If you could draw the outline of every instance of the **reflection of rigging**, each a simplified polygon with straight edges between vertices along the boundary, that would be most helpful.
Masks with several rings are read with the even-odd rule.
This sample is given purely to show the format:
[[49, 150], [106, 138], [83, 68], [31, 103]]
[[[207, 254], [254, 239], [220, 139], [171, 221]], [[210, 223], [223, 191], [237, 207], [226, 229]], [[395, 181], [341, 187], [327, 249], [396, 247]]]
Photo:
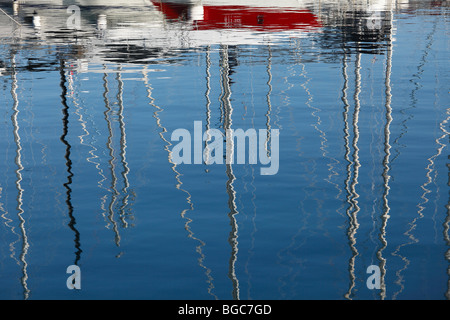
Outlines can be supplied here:
[[[206, 134], [206, 138], [204, 142], [204, 163], [210, 163], [209, 156], [209, 147], [208, 142], [211, 138], [209, 131], [211, 127], [211, 110], [210, 108], [211, 104], [211, 100], [209, 96], [211, 91], [211, 74], [210, 70], [211, 66], [210, 47], [209, 45], [206, 50], [206, 78], [205, 76], [206, 84], [206, 90], [205, 94], [206, 104], [206, 126], [205, 130]], [[205, 172], [209, 172], [208, 168]]]
[[[16, 251], [15, 244], [20, 241], [21, 237], [15, 230], [16, 228], [12, 224], [14, 220], [8, 217], [9, 214], [7, 206], [7, 198], [6, 196], [3, 203], [0, 202], [0, 212], [2, 212], [1, 217], [4, 221], [5, 226], [7, 227], [16, 238], [16, 240], [12, 241], [9, 245], [10, 256], [19, 266], [21, 262], [16, 258]], [[16, 137], [16, 131], [18, 134], [18, 128], [19, 128], [17, 120], [16, 111], [17, 108], [17, 116], [19, 113], [17, 106], [19, 104], [17, 92], [17, 77], [15, 61], [15, 55], [12, 55], [12, 80], [11, 89], [10, 93], [13, 99], [13, 110], [14, 112], [11, 118], [13, 126], [13, 130], [14, 138]], [[20, 142], [20, 136], [17, 135], [17, 137], [19, 140], [15, 139], [16, 149], [16, 157], [17, 155], [17, 150], [21, 150]], [[2, 196], [3, 188], [0, 186], [0, 199]], [[15, 160], [15, 166], [22, 167], [20, 163], [18, 164]], [[6, 153], [9, 153], [9, 147], [6, 151]], [[19, 207], [21, 207], [21, 203], [23, 202], [19, 202]], [[17, 178], [17, 171], [16, 176]]]
[[[239, 300], [239, 281], [236, 275], [235, 265], [236, 265], [238, 249], [238, 226], [235, 215], [238, 214], [236, 202], [236, 193], [233, 184], [236, 179], [232, 168], [234, 144], [234, 140], [226, 134], [226, 172], [228, 179], [226, 186], [228, 197], [228, 204], [230, 211], [228, 215], [230, 222], [231, 229], [228, 240], [231, 247], [231, 255], [229, 263], [229, 271], [228, 275], [233, 284], [232, 298], [235, 300]], [[229, 54], [228, 46], [225, 45], [221, 47], [221, 82], [222, 92], [220, 100], [224, 114], [224, 119], [223, 126], [226, 133], [230, 131], [232, 124], [232, 116], [233, 110], [230, 99], [231, 93]]]
[[[411, 100], [410, 106], [406, 108], [400, 110], [400, 114], [405, 114], [405, 111], [409, 109], [416, 109], [418, 100], [417, 93], [422, 87], [419, 82], [423, 73], [425, 70], [425, 65], [427, 62], [427, 58], [430, 51], [433, 40], [433, 36], [437, 29], [437, 25], [438, 21], [437, 19], [430, 33], [426, 38], [427, 42], [416, 73], [412, 75], [412, 79], [408, 81], [413, 84], [414, 87], [410, 94]], [[404, 145], [401, 145], [399, 142], [404, 135], [408, 132], [407, 122], [413, 118], [414, 118], [414, 114], [410, 113], [407, 118], [402, 121], [402, 130], [398, 137], [395, 139], [394, 143], [399, 146], [404, 147]], [[392, 162], [398, 157], [400, 156], [400, 151], [397, 147], [396, 153], [393, 157]]]
[[[348, 85], [347, 64], [347, 57], [345, 48], [344, 47], [343, 68], [344, 86], [342, 92], [342, 100], [344, 104], [344, 126], [345, 158], [347, 162], [347, 178], [345, 182], [348, 206], [346, 211], [349, 219], [348, 236], [350, 248], [352, 252], [352, 256], [349, 261], [350, 283], [349, 289], [345, 296], [347, 299], [351, 299], [352, 291], [355, 287], [356, 283], [355, 267], [356, 263], [356, 259], [359, 253], [356, 247], [356, 234], [359, 228], [358, 215], [360, 208], [358, 204], [359, 195], [356, 190], [358, 183], [358, 178], [361, 165], [359, 158], [359, 150], [358, 146], [359, 134], [359, 128], [358, 123], [360, 108], [360, 101], [359, 97], [361, 90], [361, 52], [358, 41], [358, 50], [356, 50], [355, 73], [355, 91], [354, 96], [355, 106], [353, 116], [353, 123], [352, 128], [354, 137], [350, 147], [350, 129], [348, 116], [350, 107], [347, 96]], [[391, 147], [390, 142], [390, 126], [393, 121], [391, 103], [392, 98], [390, 81], [392, 65], [393, 15], [391, 9], [389, 21], [389, 37], [387, 45], [385, 80], [385, 113], [386, 122], [384, 128], [384, 145], [383, 172], [382, 174], [384, 191], [382, 197], [383, 205], [379, 238], [382, 244], [377, 251], [376, 255], [380, 263], [380, 297], [383, 301], [386, 296], [386, 286], [385, 282], [386, 270], [386, 260], [383, 256], [383, 252], [387, 246], [386, 235], [386, 230], [390, 209], [388, 199], [389, 192]], [[352, 148], [353, 150], [352, 160], [350, 154]]]
[[[359, 136], [359, 128], [358, 124], [360, 108], [360, 103], [359, 96], [361, 89], [361, 76], [360, 72], [361, 66], [361, 52], [356, 52], [355, 71], [355, 91], [354, 96], [355, 104], [352, 123], [353, 135], [352, 147], [353, 149], [352, 160], [350, 160], [349, 155], [350, 149], [349, 145], [348, 122], [348, 102], [346, 98], [344, 99], [346, 102], [344, 113], [346, 153], [345, 157], [348, 163], [347, 170], [348, 175], [345, 184], [347, 192], [347, 198], [348, 206], [346, 213], [349, 219], [349, 226], [347, 230], [347, 235], [349, 240], [349, 244], [352, 252], [352, 256], [349, 261], [350, 284], [348, 292], [345, 294], [345, 298], [351, 299], [352, 291], [355, 286], [355, 282], [356, 278], [355, 273], [355, 261], [359, 253], [356, 247], [356, 234], [359, 227], [358, 218], [358, 214], [360, 210], [357, 199], [359, 198], [356, 188], [358, 181], [360, 164], [359, 159], [359, 150], [358, 146]], [[352, 165], [353, 167], [353, 179], [351, 178]], [[345, 89], [347, 89], [347, 80], [346, 79]], [[344, 62], [344, 66], [346, 69], [346, 65]], [[346, 77], [346, 72], [343, 73]]]
[[[427, 180], [421, 187], [424, 191], [421, 197], [423, 201], [417, 205], [418, 209], [416, 217], [409, 223], [410, 227], [404, 234], [409, 240], [409, 242], [398, 245], [392, 255], [400, 257], [404, 264], [404, 266], [396, 272], [397, 279], [396, 284], [400, 287], [398, 291], [393, 294], [393, 299], [396, 299], [399, 294], [404, 290], [404, 282], [402, 272], [408, 268], [410, 261], [407, 257], [400, 254], [401, 248], [420, 242], [411, 232], [416, 229], [418, 221], [424, 217], [423, 212], [426, 208], [425, 205], [429, 200], [426, 195], [431, 192], [427, 187], [432, 181], [431, 174], [434, 169], [434, 161], [441, 153], [444, 147], [440, 141], [443, 138], [449, 134], [442, 126], [443, 124], [448, 122], [449, 118], [440, 123], [440, 128], [444, 133], [440, 138], [436, 139], [436, 142], [439, 146], [436, 154], [428, 159], [429, 165], [425, 168]], [[426, 38], [428, 40], [416, 72], [410, 82], [414, 84], [414, 88], [410, 94], [411, 100], [411, 108], [416, 108], [418, 99], [417, 99], [416, 94], [422, 86], [420, 84], [421, 76], [425, 69], [424, 69], [431, 46], [433, 42], [433, 36], [436, 31], [438, 19], [436, 21], [430, 33]], [[410, 116], [402, 122], [404, 128], [395, 141], [397, 145], [404, 134], [407, 133], [407, 128], [406, 123], [415, 116], [411, 113]], [[397, 154], [393, 160], [400, 155], [400, 151], [397, 149]]]
[[[344, 127], [344, 144], [345, 152], [344, 159], [346, 160], [347, 164], [346, 168], [347, 174], [346, 180], [344, 182], [347, 193], [346, 199], [350, 206], [350, 198], [351, 194], [349, 188], [351, 176], [351, 168], [352, 162], [350, 159], [350, 138], [348, 118], [350, 106], [347, 95], [348, 86], [347, 59], [347, 54], [344, 48], [343, 60], [343, 64], [342, 71], [344, 82], [341, 99], [344, 105], [343, 117]], [[354, 270], [350, 265], [350, 287], [348, 292], [345, 297], [349, 299], [349, 294], [354, 287], [355, 279]], [[356, 252], [353, 246], [355, 242], [353, 237], [352, 239], [349, 232], [352, 227], [352, 223], [350, 219], [348, 230], [347, 228], [347, 234], [349, 238], [349, 241], [352, 252]], [[346, 211], [347, 216], [351, 219], [349, 215], [349, 207]]]
[[393, 47], [392, 49], [393, 39], [393, 25], [392, 27], [393, 17], [392, 10], [391, 8], [389, 23], [390, 21], [389, 32], [389, 38], [387, 48], [385, 79], [385, 97], [386, 123], [384, 129], [384, 149], [385, 155], [383, 161], [383, 171], [382, 175], [383, 179], [383, 186], [384, 190], [382, 198], [383, 198], [383, 213], [381, 217], [382, 223], [380, 229], [380, 238], [382, 245], [378, 251], [377, 256], [380, 261], [380, 273], [381, 271], [380, 280], [380, 297], [383, 301], [386, 296], [386, 286], [385, 282], [386, 270], [386, 259], [382, 257], [382, 253], [387, 246], [386, 235], [386, 229], [390, 210], [388, 198], [390, 188], [389, 185], [390, 177], [389, 173], [390, 167], [390, 157], [391, 153], [390, 151], [391, 147], [390, 142], [390, 126], [393, 120], [391, 102], [392, 98], [390, 81], [391, 77], [392, 61]]
[[11, 94], [14, 102], [13, 107], [13, 113], [11, 117], [14, 130], [14, 139], [16, 146], [16, 150], [15, 163], [17, 167], [15, 171], [17, 179], [15, 184], [18, 192], [17, 199], [17, 215], [20, 222], [19, 227], [21, 232], [22, 242], [22, 250], [19, 259], [22, 264], [22, 273], [21, 282], [23, 289], [23, 295], [25, 300], [29, 298], [30, 290], [27, 283], [28, 277], [27, 269], [28, 265], [26, 258], [29, 248], [29, 244], [26, 227], [26, 221], [23, 216], [25, 212], [23, 208], [23, 198], [24, 190], [21, 183], [23, 179], [22, 172], [24, 169], [22, 162], [22, 149], [21, 140], [19, 132], [20, 127], [18, 121], [19, 110], [18, 109], [19, 104], [17, 92], [18, 86], [18, 82], [15, 61], [15, 57], [13, 54], [12, 59], [13, 72], [12, 73], [12, 83]]
[[[75, 113], [78, 117], [78, 120], [84, 134], [79, 136], [80, 144], [89, 148], [89, 157], [86, 158], [86, 161], [94, 165], [98, 173], [101, 178], [101, 180], [97, 182], [99, 188], [105, 190], [108, 192], [111, 191], [103, 186], [103, 182], [107, 180], [107, 178], [104, 173], [101, 167], [101, 162], [98, 155], [96, 153], [98, 150], [93, 143], [87, 142], [88, 138], [94, 139], [93, 135], [89, 132], [88, 127], [87, 119], [85, 119], [82, 113], [84, 107], [82, 102], [78, 101], [77, 88], [75, 86], [73, 74], [70, 74], [69, 79], [69, 89], [71, 92], [73, 103], [76, 107]], [[101, 198], [102, 204], [101, 202], [102, 214], [106, 220], [106, 212], [105, 205], [107, 198], [106, 194]], [[106, 77], [106, 73], [103, 78], [105, 91], [107, 91], [107, 86], [105, 86]], [[95, 123], [92, 124], [95, 126]]]
[[74, 208], [72, 204], [72, 191], [71, 187], [73, 175], [72, 170], [72, 162], [70, 158], [71, 154], [71, 146], [66, 139], [68, 134], [69, 116], [69, 107], [67, 103], [67, 97], [66, 78], [64, 60], [60, 58], [60, 78], [61, 76], [60, 86], [62, 91], [61, 96], [61, 102], [63, 107], [62, 111], [63, 115], [62, 122], [63, 120], [63, 133], [60, 138], [66, 148], [65, 157], [67, 169], [67, 181], [64, 185], [66, 192], [66, 202], [68, 209], [68, 213], [70, 220], [68, 226], [73, 231], [75, 236], [74, 241], [76, 250], [75, 253], [75, 259], [74, 264], [77, 265], [81, 257], [81, 253], [80, 234], [76, 227], [76, 220], [73, 214], [74, 212]]
[[119, 209], [119, 214], [123, 227], [126, 228], [128, 227], [128, 223], [126, 220], [126, 215], [125, 210], [128, 205], [128, 201], [130, 196], [128, 190], [130, 186], [128, 175], [130, 172], [127, 161], [126, 156], [127, 140], [124, 116], [123, 89], [123, 81], [121, 77], [121, 66], [120, 66], [117, 74], [118, 90], [117, 98], [119, 106], [118, 114], [118, 118], [120, 130], [120, 154], [121, 162], [123, 169], [121, 174], [123, 179], [123, 184], [122, 192], [123, 196], [121, 205]]
[[112, 110], [108, 96], [109, 91], [108, 84], [107, 73], [104, 73], [103, 82], [104, 80], [104, 101], [106, 108], [104, 112], [104, 116], [107, 123], [108, 133], [108, 137], [106, 145], [110, 155], [109, 165], [111, 173], [111, 199], [108, 208], [108, 219], [112, 225], [113, 230], [115, 234], [115, 243], [119, 248], [121, 239], [117, 223], [114, 218], [114, 205], [117, 200], [119, 194], [116, 187], [117, 183], [117, 179], [115, 167], [116, 163], [115, 152], [114, 153], [113, 142], [114, 134], [112, 126], [112, 121], [111, 116]]
[[268, 47], [268, 52], [269, 54], [267, 68], [268, 79], [267, 83], [268, 87], [269, 88], [266, 96], [266, 100], [268, 108], [267, 112], [266, 113], [266, 119], [267, 135], [265, 143], [265, 148], [267, 156], [268, 158], [270, 155], [270, 151], [268, 146], [270, 139], [271, 126], [270, 121], [271, 121], [270, 116], [271, 116], [272, 106], [270, 96], [272, 92], [273, 88], [272, 87], [272, 74], [271, 70], [272, 66], [272, 51], [270, 45]]
[[186, 220], [185, 229], [188, 233], [188, 237], [198, 242], [198, 246], [196, 248], [196, 252], [201, 256], [198, 260], [199, 266], [205, 270], [205, 274], [207, 278], [207, 283], [209, 284], [208, 293], [216, 299], [218, 299], [216, 295], [211, 291], [214, 289], [213, 280], [210, 269], [204, 265], [205, 255], [203, 252], [203, 247], [205, 247], [206, 243], [200, 239], [196, 237], [191, 228], [192, 219], [186, 216], [187, 211], [193, 211], [194, 207], [191, 194], [186, 190], [182, 188], [181, 174], [177, 169], [177, 164], [172, 159], [172, 152], [170, 148], [172, 146], [171, 142], [166, 139], [164, 135], [168, 130], [162, 125], [160, 113], [165, 110], [155, 104], [155, 99], [152, 97], [153, 89], [149, 83], [148, 78], [148, 71], [145, 66], [143, 71], [144, 83], [147, 89], [149, 104], [156, 109], [153, 116], [156, 120], [156, 124], [160, 130], [159, 135], [164, 144], [164, 150], [168, 152], [168, 162], [172, 165], [171, 169], [175, 174], [175, 178], [177, 182], [176, 189], [181, 191], [186, 194], [186, 200], [188, 207], [181, 212], [182, 219]]

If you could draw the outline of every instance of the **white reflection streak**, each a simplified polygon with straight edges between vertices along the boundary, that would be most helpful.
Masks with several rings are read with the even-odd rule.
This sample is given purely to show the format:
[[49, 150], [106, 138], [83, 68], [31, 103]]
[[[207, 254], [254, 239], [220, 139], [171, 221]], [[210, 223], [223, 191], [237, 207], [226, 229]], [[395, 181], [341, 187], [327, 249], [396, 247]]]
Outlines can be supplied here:
[[[344, 86], [342, 90], [342, 100], [344, 104], [343, 121], [344, 119], [344, 139], [345, 153], [344, 157], [347, 162], [347, 177], [344, 182], [347, 193], [347, 201], [349, 205], [346, 211], [346, 213], [349, 219], [349, 226], [347, 231], [347, 235], [349, 239], [350, 245], [352, 252], [355, 251], [354, 247], [355, 239], [351, 236], [350, 231], [352, 227], [352, 220], [349, 212], [351, 208], [351, 204], [350, 200], [351, 196], [350, 188], [351, 172], [351, 167], [353, 163], [350, 158], [350, 139], [348, 116], [350, 107], [347, 96], [348, 84], [347, 61], [347, 57], [344, 50], [343, 63], [343, 68]], [[354, 273], [354, 269], [350, 264], [350, 287], [348, 293], [344, 296], [349, 300], [349, 294], [354, 286], [355, 278]]]
[[21, 282], [24, 290], [23, 294], [26, 301], [29, 297], [30, 291], [27, 284], [28, 277], [27, 270], [28, 264], [26, 260], [26, 256], [29, 248], [28, 238], [25, 226], [26, 221], [23, 217], [24, 212], [23, 205], [23, 198], [24, 190], [21, 185], [23, 178], [21, 173], [24, 169], [22, 162], [22, 153], [21, 139], [19, 133], [20, 127], [18, 121], [19, 110], [18, 109], [19, 103], [17, 93], [18, 84], [17, 75], [15, 68], [15, 56], [13, 56], [12, 61], [13, 69], [11, 94], [14, 101], [13, 108], [13, 114], [11, 117], [14, 129], [14, 139], [16, 146], [16, 154], [15, 161], [17, 168], [15, 172], [17, 177], [16, 186], [18, 192], [17, 199], [17, 204], [18, 216], [20, 223], [19, 227], [21, 231], [23, 243], [20, 258], [22, 265], [22, 274]]
[[[347, 60], [347, 56], [344, 48], [343, 62], [343, 66], [342, 70], [344, 81], [344, 85], [342, 91], [342, 96], [341, 100], [343, 101], [344, 105], [343, 119], [344, 123], [344, 142], [345, 152], [344, 157], [347, 162], [347, 176], [344, 182], [345, 188], [347, 192], [347, 196], [346, 198], [349, 205], [346, 211], [346, 213], [349, 219], [349, 226], [347, 231], [347, 235], [349, 239], [350, 246], [353, 253], [356, 249], [354, 248], [355, 240], [351, 235], [350, 231], [352, 227], [352, 220], [349, 212], [351, 208], [351, 204], [350, 200], [351, 196], [350, 188], [351, 172], [351, 167], [353, 163], [350, 158], [350, 140], [349, 125], [348, 118], [350, 106], [347, 96], [348, 85]], [[344, 296], [349, 300], [349, 294], [354, 287], [355, 277], [354, 273], [354, 269], [350, 264], [350, 287], [348, 293]]]
[[68, 81], [69, 85], [68, 88], [70, 89], [73, 103], [76, 107], [76, 111], [75, 112], [78, 116], [78, 120], [84, 133], [78, 137], [80, 140], [80, 144], [90, 148], [89, 153], [90, 157], [86, 158], [86, 161], [93, 164], [102, 178], [98, 183], [99, 188], [105, 189], [102, 184], [107, 178], [103, 173], [103, 171], [100, 167], [100, 162], [95, 160], [99, 159], [99, 157], [96, 153], [98, 150], [93, 144], [85, 142], [85, 138], [91, 135], [88, 129], [87, 122], [84, 118], [82, 113], [83, 107], [77, 100], [76, 95], [76, 88], [75, 88], [73, 76], [69, 73]]
[[267, 68], [268, 79], [267, 84], [269, 88], [266, 98], [268, 109], [266, 114], [266, 118], [267, 136], [265, 143], [265, 148], [267, 156], [268, 157], [270, 157], [270, 152], [268, 146], [270, 139], [271, 128], [270, 123], [270, 116], [272, 108], [272, 106], [270, 96], [272, 92], [273, 88], [272, 87], [272, 74], [271, 70], [272, 64], [272, 53], [270, 45], [269, 44], [268, 49], [269, 54]]
[[208, 46], [206, 52], [206, 88], [207, 88], [205, 93], [206, 103], [206, 138], [204, 146], [204, 163], [207, 164], [209, 163], [209, 147], [208, 142], [211, 138], [209, 130], [210, 130], [211, 116], [211, 111], [210, 107], [211, 105], [211, 101], [209, 96], [211, 91], [211, 74], [210, 70], [211, 66], [210, 47], [211, 46]]
[[[228, 204], [230, 211], [228, 215], [230, 220], [231, 230], [228, 240], [231, 247], [231, 255], [229, 263], [229, 269], [228, 276], [232, 282], [233, 288], [232, 296], [234, 300], [240, 300], [240, 295], [239, 280], [238, 280], [235, 267], [237, 259], [238, 249], [238, 226], [235, 215], [238, 214], [236, 202], [236, 193], [233, 184], [236, 179], [232, 168], [234, 145], [234, 141], [227, 136], [226, 143], [226, 155], [227, 159], [226, 170], [228, 180], [226, 184], [226, 188], [229, 199]], [[222, 93], [220, 98], [224, 113], [224, 129], [226, 133], [232, 127], [232, 118], [233, 108], [230, 101], [231, 93], [229, 73], [230, 72], [228, 50], [228, 46], [224, 45], [221, 49], [222, 58], [221, 65], [221, 81]]]
[[[391, 154], [390, 149], [391, 149], [390, 140], [390, 126], [393, 120], [391, 102], [392, 98], [390, 80], [391, 76], [393, 47], [392, 46], [392, 25], [391, 25], [389, 42], [387, 50], [385, 82], [385, 93], [386, 99], [385, 103], [386, 113], [386, 124], [384, 130], [384, 148], [385, 156], [383, 160], [383, 180], [384, 190], [382, 198], [383, 198], [383, 213], [381, 217], [382, 223], [380, 230], [380, 238], [382, 245], [377, 253], [378, 258], [381, 262], [381, 277], [380, 281], [381, 289], [380, 296], [383, 301], [386, 296], [386, 285], [385, 281], [386, 271], [386, 259], [381, 255], [387, 246], [386, 235], [386, 228], [390, 216], [389, 214], [390, 210], [388, 197], [390, 188], [389, 185], [390, 177], [389, 173], [390, 169], [390, 158]], [[391, 10], [391, 14], [390, 23], [393, 19]]]
[[[9, 225], [14, 221], [8, 217], [9, 213], [5, 208], [3, 203], [1, 201], [0, 203], [0, 212], [2, 212], [1, 216], [4, 221], [5, 226], [10, 229], [11, 233], [17, 236], [17, 240], [13, 241], [9, 244], [9, 251], [11, 252], [10, 257], [19, 265], [21, 264], [20, 263], [15, 256], [16, 256], [15, 247], [15, 243], [17, 243], [20, 239], [20, 235], [15, 231], [15, 227], [13, 225]], [[0, 187], [0, 200], [2, 197], [3, 188], [1, 187]]]
[[[5, 224], [8, 228], [12, 229], [12, 228], [9, 224], [14, 220], [12, 220], [7, 217], [8, 213], [5, 209], [4, 206], [4, 205], [1, 201], [0, 204], [0, 212], [3, 212], [1, 216], [4, 221], [5, 219]], [[0, 200], [2, 199], [2, 195], [3, 189], [4, 188], [0, 187]]]
[[128, 223], [125, 218], [126, 218], [124, 212], [128, 204], [128, 197], [129, 199], [128, 189], [130, 185], [129, 182], [128, 175], [130, 172], [127, 161], [126, 156], [127, 141], [126, 130], [123, 112], [124, 112], [123, 95], [123, 82], [120, 71], [123, 69], [119, 65], [119, 71], [117, 74], [117, 80], [119, 85], [117, 98], [119, 105], [119, 125], [121, 134], [120, 145], [120, 149], [121, 161], [123, 168], [122, 175], [124, 183], [124, 187], [122, 189], [124, 196], [122, 200], [122, 205], [121, 205], [119, 214], [123, 225], [126, 229], [128, 227]]
[[[356, 258], [359, 254], [359, 253], [356, 247], [356, 234], [359, 227], [357, 216], [360, 210], [357, 199], [359, 198], [359, 194], [356, 191], [356, 187], [358, 183], [360, 163], [359, 160], [359, 150], [358, 146], [359, 136], [359, 128], [358, 124], [359, 118], [360, 104], [359, 95], [361, 91], [361, 75], [360, 71], [361, 67], [361, 54], [359, 51], [356, 55], [355, 70], [355, 91], [354, 95], [355, 105], [352, 124], [354, 136], [352, 141], [353, 153], [353, 179], [349, 186], [346, 182], [346, 187], [348, 194], [349, 207], [347, 213], [349, 220], [348, 237], [350, 242], [350, 246], [353, 254], [349, 262], [350, 277], [351, 281], [349, 289], [345, 296], [347, 299], [351, 299], [352, 291], [355, 286], [355, 282], [356, 278], [355, 273], [355, 266]], [[349, 163], [348, 169], [350, 169], [350, 165]], [[348, 155], [346, 155], [348, 161]]]
[[115, 154], [113, 146], [113, 139], [114, 133], [113, 133], [111, 117], [112, 109], [108, 98], [109, 88], [108, 90], [107, 72], [104, 75], [104, 100], [106, 108], [104, 112], [104, 117], [107, 123], [108, 131], [108, 138], [106, 146], [109, 151], [110, 158], [109, 163], [111, 174], [111, 186], [112, 192], [111, 199], [108, 210], [109, 211], [108, 218], [113, 226], [113, 230], [115, 234], [115, 243], [119, 248], [121, 239], [119, 232], [117, 223], [114, 219], [114, 205], [117, 199], [118, 193], [116, 186], [117, 184], [117, 179], [115, 171]]
[[200, 255], [198, 262], [199, 266], [205, 270], [205, 274], [207, 278], [207, 283], [209, 284], [208, 293], [218, 301], [218, 297], [212, 292], [214, 288], [213, 281], [214, 280], [211, 274], [211, 269], [204, 265], [205, 255], [203, 252], [203, 248], [206, 244], [205, 242], [195, 236], [194, 232], [191, 229], [190, 224], [193, 220], [187, 217], [186, 216], [187, 211], [193, 211], [194, 209], [193, 203], [191, 199], [192, 197], [189, 192], [181, 187], [183, 184], [180, 178], [181, 174], [176, 170], [177, 164], [172, 161], [172, 152], [169, 146], [172, 146], [171, 142], [166, 139], [164, 135], [168, 130], [162, 125], [159, 113], [165, 110], [155, 104], [155, 100], [152, 96], [153, 87], [149, 84], [147, 66], [145, 66], [143, 73], [144, 83], [148, 93], [147, 97], [149, 100], [149, 104], [156, 109], [153, 116], [156, 120], [156, 124], [161, 130], [159, 133], [161, 140], [165, 143], [164, 150], [168, 152], [168, 162], [172, 165], [171, 169], [175, 174], [175, 178], [177, 182], [176, 189], [182, 191], [187, 195], [186, 200], [188, 207], [181, 212], [181, 217], [186, 220], [185, 229], [188, 233], [188, 237], [200, 243], [196, 248], [196, 252]]

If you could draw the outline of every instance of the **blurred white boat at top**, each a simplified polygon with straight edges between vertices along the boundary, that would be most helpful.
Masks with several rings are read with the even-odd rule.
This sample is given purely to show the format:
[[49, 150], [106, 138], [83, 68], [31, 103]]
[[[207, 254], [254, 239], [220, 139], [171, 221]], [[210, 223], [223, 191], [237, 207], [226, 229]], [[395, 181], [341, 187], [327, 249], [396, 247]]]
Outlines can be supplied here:
[[[77, 40], [82, 41], [79, 34], [96, 33], [102, 41], [110, 43], [124, 41], [139, 46], [149, 46], [169, 48], [182, 48], [215, 44], [256, 44], [273, 41], [287, 33], [295, 37], [303, 36], [307, 32], [321, 27], [321, 23], [313, 12], [307, 8], [304, 1], [296, 0], [266, 1], [246, 0], [240, 1], [188, 0], [173, 0], [169, 1], [155, 0], [111, 1], [101, 0], [66, 0], [44, 1], [22, 0], [9, 13], [28, 30], [23, 30], [22, 35], [36, 36], [48, 41], [60, 41], [64, 40], [60, 33], [71, 29], [78, 34]], [[11, 4], [11, 1], [0, 0], [3, 8]], [[67, 9], [79, 6], [79, 13]], [[75, 18], [79, 18], [78, 27], [73, 23]]]
[[[334, 19], [347, 19], [352, 12], [357, 12], [359, 17], [372, 21], [383, 18], [379, 13], [393, 8], [399, 1], [403, 3], [408, 0], [324, 0], [320, 1], [302, 0], [236, 0], [232, 1], [218, 0], [39, 0], [0, 0], [0, 7], [12, 18], [23, 26], [19, 28], [0, 12], [0, 37], [15, 35], [22, 38], [32, 38], [46, 44], [75, 44], [91, 57], [90, 61], [104, 58], [105, 45], [118, 47], [125, 44], [129, 47], [148, 49], [156, 48], [160, 57], [173, 50], [214, 45], [242, 45], [277, 44], [293, 38], [299, 38], [322, 32], [325, 26], [332, 26]], [[11, 32], [11, 24], [16, 28], [20, 32]]]

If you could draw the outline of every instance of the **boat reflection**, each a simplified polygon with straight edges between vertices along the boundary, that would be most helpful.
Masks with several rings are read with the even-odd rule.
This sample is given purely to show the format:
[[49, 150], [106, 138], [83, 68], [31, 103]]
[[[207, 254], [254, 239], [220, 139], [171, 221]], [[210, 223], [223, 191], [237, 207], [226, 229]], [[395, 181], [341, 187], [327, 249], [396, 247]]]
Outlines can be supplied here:
[[152, 0], [153, 5], [162, 12], [167, 20], [176, 22], [181, 21], [190, 22], [195, 30], [234, 29], [250, 29], [254, 31], [267, 31], [306, 30], [321, 27], [321, 25], [317, 18], [310, 10], [298, 8], [298, 2], [293, 7], [287, 6], [278, 7], [276, 6], [284, 3], [272, 2], [271, 7], [267, 7], [267, 2], [262, 1], [253, 4], [255, 6], [242, 5], [240, 0], [235, 4], [214, 3], [214, 1], [207, 1], [199, 3], [185, 3], [169, 1]]
[[[113, 5], [106, 1], [46, 1], [38, 5], [30, 1], [21, 1], [19, 5], [12, 6], [10, 1], [0, 0], [0, 7], [9, 18], [0, 23], [0, 34], [26, 39], [41, 40], [41, 44], [62, 44], [71, 46], [74, 50], [73, 55], [88, 57], [94, 62], [100, 63], [105, 61], [151, 63], [158, 59], [168, 59], [179, 56], [179, 49], [215, 45], [233, 45], [272, 44], [281, 43], [314, 34], [321, 49], [320, 55], [331, 54], [343, 45], [351, 49], [366, 52], [379, 52], [383, 48], [391, 30], [389, 26], [389, 14], [394, 0], [355, 1], [351, 3], [344, 1], [296, 1], [292, 0], [268, 1], [243, 0], [234, 2], [215, 0], [194, 1], [190, 0], [169, 0], [133, 1], [125, 4], [120, 1], [113, 1]], [[66, 9], [71, 5], [79, 6], [80, 27], [75, 28], [70, 24], [72, 11]]]

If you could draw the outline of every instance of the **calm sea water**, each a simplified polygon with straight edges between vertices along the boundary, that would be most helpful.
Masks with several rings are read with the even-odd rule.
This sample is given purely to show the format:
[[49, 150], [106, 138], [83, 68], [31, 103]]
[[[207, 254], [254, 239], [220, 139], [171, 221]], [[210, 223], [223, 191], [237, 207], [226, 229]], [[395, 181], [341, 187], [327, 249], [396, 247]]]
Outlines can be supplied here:
[[[14, 8], [10, 1], [0, 1], [0, 74], [0, 299], [450, 299], [449, 174], [449, 7], [446, 1], [373, 1], [349, 4], [345, 1], [176, 1], [27, 1]], [[170, 156], [177, 142], [170, 139], [177, 128], [194, 134], [194, 121], [201, 121], [202, 129], [279, 129], [279, 171], [273, 175], [260, 175], [261, 164], [177, 164]], [[81, 290], [69, 290], [66, 283], [71, 264], [81, 269]], [[380, 288], [369, 289], [367, 269], [374, 264], [380, 270]]]

